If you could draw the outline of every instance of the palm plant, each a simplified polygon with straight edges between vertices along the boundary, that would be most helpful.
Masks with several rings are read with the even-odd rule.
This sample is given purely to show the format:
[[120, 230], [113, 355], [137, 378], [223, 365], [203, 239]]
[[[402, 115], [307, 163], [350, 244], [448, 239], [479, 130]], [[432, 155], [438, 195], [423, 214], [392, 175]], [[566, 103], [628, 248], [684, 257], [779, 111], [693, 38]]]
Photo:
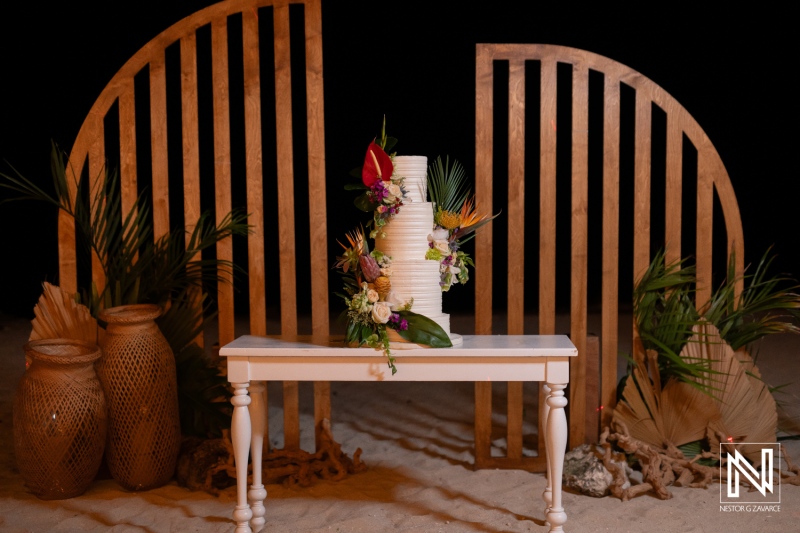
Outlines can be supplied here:
[[223, 238], [248, 234], [247, 215], [240, 211], [230, 212], [214, 227], [207, 212], [201, 215], [190, 234], [179, 227], [158, 239], [154, 237], [147, 198], [142, 193], [128, 213], [123, 213], [118, 173], [106, 172], [92, 184], [80, 179], [75, 185], [75, 197], [70, 194], [64, 153], [53, 143], [51, 153], [51, 168], [55, 195], [50, 194], [12, 168], [14, 175], [0, 173], [0, 186], [14, 191], [18, 196], [8, 199], [41, 201], [67, 213], [75, 222], [79, 258], [87, 262], [95, 258], [103, 270], [106, 285], [100, 288], [95, 285], [80, 288], [80, 298], [96, 318], [100, 310], [113, 306], [141, 303], [156, 303], [166, 310], [158, 322], [176, 357], [183, 434], [217, 434], [227, 423], [227, 404], [217, 402], [228, 396], [225, 380], [196, 341], [206, 322], [214, 318], [208, 295], [203, 293], [203, 284], [229, 282], [236, 268], [229, 260], [203, 259], [203, 251], [209, 250]]
[[[719, 448], [719, 442], [766, 442], [774, 439], [777, 420], [774, 400], [768, 386], [763, 382], [750, 354], [754, 342], [772, 333], [799, 333], [800, 329], [792, 322], [800, 316], [800, 296], [789, 278], [782, 276], [768, 277], [767, 271], [772, 261], [767, 250], [752, 274], [736, 275], [734, 257], [730, 259], [727, 277], [713, 292], [709, 301], [697, 310], [693, 297], [697, 282], [693, 266], [684, 266], [684, 260], [667, 265], [663, 251], [659, 251], [634, 289], [634, 323], [641, 342], [640, 349], [634, 351], [634, 364], [620, 384], [620, 401], [614, 411], [614, 421], [627, 428], [631, 436], [658, 448], [668, 444], [676, 446], [687, 456]], [[744, 285], [740, 295], [736, 296], [736, 285]]]
[[[760, 260], [753, 274], [736, 275], [734, 257], [730, 258], [727, 277], [713, 292], [709, 302], [697, 310], [694, 301], [696, 279], [694, 267], [685, 265], [685, 259], [666, 265], [664, 251], [659, 251], [635, 287], [633, 294], [634, 321], [644, 348], [654, 350], [659, 354], [658, 362], [663, 381], [672, 377], [696, 383], [708, 370], [708, 362], [687, 360], [680, 356], [680, 352], [692, 336], [694, 327], [709, 322], [719, 330], [719, 336], [735, 350], [748, 346], [767, 335], [777, 333], [799, 333], [800, 328], [792, 322], [800, 316], [800, 295], [796, 291], [800, 286], [793, 284], [791, 279], [785, 276], [768, 277], [767, 272], [773, 260], [768, 249]], [[745, 285], [740, 295], [736, 298], [736, 286], [740, 280]]]

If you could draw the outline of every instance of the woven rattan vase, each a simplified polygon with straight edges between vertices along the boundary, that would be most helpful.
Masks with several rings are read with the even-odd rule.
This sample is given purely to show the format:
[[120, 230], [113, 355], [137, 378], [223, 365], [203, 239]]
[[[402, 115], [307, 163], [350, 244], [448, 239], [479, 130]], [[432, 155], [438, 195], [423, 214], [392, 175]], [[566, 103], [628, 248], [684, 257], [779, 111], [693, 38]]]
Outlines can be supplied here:
[[129, 490], [145, 490], [166, 484], [174, 474], [180, 443], [180, 430], [175, 360], [171, 348], [154, 321], [162, 313], [158, 305], [138, 304], [110, 308], [101, 312], [98, 318], [108, 324], [102, 343], [103, 355], [97, 365], [97, 371], [106, 394], [109, 413], [109, 426], [106, 459], [111, 475], [120, 485]]
[[16, 390], [13, 406], [14, 449], [18, 468], [29, 490], [39, 498], [48, 500], [70, 498], [82, 494], [94, 479], [101, 465], [106, 439], [107, 424], [104, 394], [93, 365], [102, 356], [99, 347], [87, 342], [69, 339], [32, 340], [23, 347], [31, 363]]

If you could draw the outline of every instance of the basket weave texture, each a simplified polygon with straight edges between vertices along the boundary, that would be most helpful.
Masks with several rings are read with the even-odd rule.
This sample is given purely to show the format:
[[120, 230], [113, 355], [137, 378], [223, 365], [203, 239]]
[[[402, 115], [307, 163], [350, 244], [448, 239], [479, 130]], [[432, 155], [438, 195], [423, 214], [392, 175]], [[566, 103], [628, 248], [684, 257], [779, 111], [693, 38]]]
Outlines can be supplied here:
[[71, 498], [83, 493], [95, 478], [101, 464], [106, 440], [107, 422], [104, 394], [93, 365], [101, 356], [100, 348], [94, 344], [80, 340], [59, 338], [29, 341], [24, 348], [30, 364], [16, 391], [13, 406], [13, 426], [15, 453], [18, 468], [29, 490], [39, 498], [47, 500]]
[[106, 458], [109, 469], [114, 479], [127, 490], [145, 490], [164, 485], [171, 480], [175, 470], [181, 439], [179, 417], [175, 360], [170, 346], [154, 321], [162, 312], [158, 305], [138, 304], [111, 308], [101, 312], [99, 319], [108, 323], [103, 342], [103, 355], [96, 368], [106, 394], [109, 412], [109, 426]]

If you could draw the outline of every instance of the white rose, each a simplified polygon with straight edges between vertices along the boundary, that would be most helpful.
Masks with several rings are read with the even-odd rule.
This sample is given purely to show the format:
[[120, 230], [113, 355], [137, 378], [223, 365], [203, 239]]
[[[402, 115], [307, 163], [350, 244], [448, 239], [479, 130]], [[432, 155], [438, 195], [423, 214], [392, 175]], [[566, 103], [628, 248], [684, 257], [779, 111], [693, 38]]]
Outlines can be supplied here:
[[372, 316], [373, 320], [377, 323], [385, 324], [388, 321], [392, 314], [392, 311], [389, 304], [386, 302], [377, 302], [373, 304], [372, 311]]
[[395, 311], [407, 305], [407, 301], [404, 300], [397, 295], [398, 294], [391, 289], [385, 297], [384, 303], [388, 304], [390, 306], [391, 310]]
[[433, 231], [429, 237], [429, 242], [432, 241], [443, 240], [447, 240], [449, 236], [449, 230], [442, 228], [438, 228]]
[[460, 274], [461, 269], [452, 265], [447, 267], [447, 271], [452, 274], [457, 275], [459, 272]]
[[434, 245], [435, 249], [446, 255], [450, 255], [450, 250], [449, 241], [445, 240], [435, 240]]
[[383, 200], [384, 203], [388, 205], [393, 205], [396, 201], [397, 197], [394, 195], [388, 194]]
[[397, 184], [391, 183], [385, 187], [390, 195], [396, 197], [401, 197], [402, 195], [402, 190]]
[[378, 301], [379, 300], [379, 296], [378, 292], [373, 289], [369, 289], [367, 293], [367, 298], [370, 303], [374, 303]]
[[392, 268], [388, 267], [384, 267], [380, 269], [380, 271], [383, 276], [390, 277], [392, 274]]

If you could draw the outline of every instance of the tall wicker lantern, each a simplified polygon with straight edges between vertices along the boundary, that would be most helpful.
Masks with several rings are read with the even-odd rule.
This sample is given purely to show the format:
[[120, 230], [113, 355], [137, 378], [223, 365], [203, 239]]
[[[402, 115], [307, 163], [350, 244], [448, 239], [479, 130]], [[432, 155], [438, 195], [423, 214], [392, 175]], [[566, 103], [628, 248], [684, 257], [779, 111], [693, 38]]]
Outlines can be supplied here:
[[106, 394], [109, 412], [109, 427], [106, 457], [109, 469], [114, 479], [127, 490], [146, 490], [166, 484], [174, 474], [181, 439], [175, 362], [172, 349], [154, 321], [163, 312], [157, 304], [135, 304], [105, 309], [99, 316], [100, 321], [108, 323], [102, 343], [103, 356], [97, 365], [97, 371]]

